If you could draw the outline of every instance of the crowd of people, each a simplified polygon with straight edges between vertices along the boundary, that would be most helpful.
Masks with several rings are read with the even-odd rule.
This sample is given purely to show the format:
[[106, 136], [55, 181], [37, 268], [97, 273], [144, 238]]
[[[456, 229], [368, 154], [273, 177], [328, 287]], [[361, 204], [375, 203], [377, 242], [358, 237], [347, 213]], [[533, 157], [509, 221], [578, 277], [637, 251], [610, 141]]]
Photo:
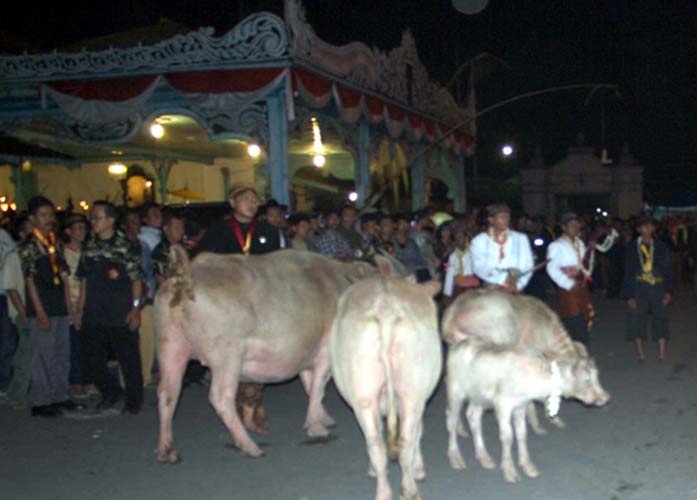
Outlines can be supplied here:
[[[697, 216], [687, 215], [656, 221], [646, 214], [626, 220], [568, 212], [551, 226], [545, 218], [522, 215], [513, 222], [508, 206], [497, 204], [458, 215], [427, 208], [416, 213], [391, 214], [377, 209], [358, 210], [353, 204], [319, 213], [286, 213], [286, 208], [272, 200], [261, 206], [252, 184], [235, 184], [229, 193], [230, 214], [204, 228], [190, 211], [149, 203], [137, 208], [117, 207], [109, 201], [94, 201], [88, 213], [57, 213], [53, 202], [39, 195], [28, 202], [28, 210], [17, 214], [0, 232], [0, 398], [16, 408], [30, 408], [32, 416], [55, 417], [66, 411], [82, 411], [89, 396], [101, 396], [92, 411], [116, 411], [116, 405], [123, 399], [122, 413], [135, 414], [141, 410], [144, 392], [143, 361], [139, 346], [139, 330], [153, 329], [151, 304], [155, 293], [170, 274], [170, 246], [181, 245], [193, 256], [200, 252], [260, 254], [286, 248], [316, 252], [334, 259], [369, 259], [377, 253], [390, 255], [419, 281], [440, 280], [443, 284], [439, 303], [444, 308], [460, 294], [484, 285], [511, 293], [526, 293], [547, 301], [556, 290], [559, 315], [573, 338], [589, 347], [594, 314], [591, 291], [603, 292], [608, 299], [625, 298], [630, 315], [626, 338], [634, 342], [638, 359], [644, 360], [647, 317], [652, 316], [651, 337], [659, 343], [659, 358], [665, 359], [669, 330], [666, 310], [675, 288], [693, 285], [697, 268]], [[245, 426], [254, 432], [267, 432], [260, 384], [240, 384], [236, 403]], [[158, 370], [156, 358], [150, 371], [150, 383], [157, 384]]]

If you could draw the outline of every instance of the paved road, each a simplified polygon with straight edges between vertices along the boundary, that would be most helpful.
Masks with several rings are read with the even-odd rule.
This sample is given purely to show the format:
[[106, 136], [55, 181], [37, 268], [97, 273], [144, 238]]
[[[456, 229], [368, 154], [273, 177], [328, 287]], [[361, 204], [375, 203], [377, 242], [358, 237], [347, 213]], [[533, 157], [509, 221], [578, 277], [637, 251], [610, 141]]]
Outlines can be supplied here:
[[[145, 410], [138, 416], [117, 416], [90, 420], [30, 418], [27, 413], [0, 406], [0, 497], [4, 500], [27, 499], [75, 500], [84, 499], [172, 500], [187, 499], [372, 499], [376, 482], [367, 476], [368, 462], [362, 437], [353, 416], [331, 384], [327, 391], [326, 406], [337, 422], [332, 441], [312, 444], [302, 433], [306, 400], [298, 380], [269, 388], [264, 391], [272, 433], [259, 440], [268, 454], [260, 459], [249, 459], [230, 446], [230, 437], [208, 403], [203, 387], [190, 387], [184, 392], [175, 421], [175, 438], [184, 462], [175, 466], [157, 465], [153, 453], [157, 437], [157, 415], [154, 390], [147, 391]], [[671, 313], [674, 340], [669, 345], [669, 363], [658, 364], [654, 345], [649, 346], [650, 361], [639, 367], [628, 344], [624, 344], [624, 304], [596, 299], [598, 310], [594, 349], [604, 386], [615, 398], [605, 409], [591, 409], [567, 401], [560, 411], [568, 426], [563, 430], [550, 427], [548, 436], [529, 436], [531, 454], [541, 472], [540, 479], [525, 479], [512, 486], [503, 481], [500, 471], [484, 471], [475, 460], [469, 440], [461, 443], [468, 468], [464, 471], [451, 470], [447, 461], [443, 387], [442, 383], [426, 411], [423, 448], [428, 477], [419, 485], [424, 500], [460, 498], [497, 499], [507, 496], [541, 499], [645, 499], [694, 497], [697, 493], [697, 475], [695, 471], [697, 407], [697, 362], [693, 361], [697, 350], [697, 297], [687, 294], [678, 296]], [[485, 433], [491, 454], [498, 461], [499, 447], [493, 415], [485, 416]], [[390, 479], [397, 494], [400, 476], [396, 463], [390, 466]]]

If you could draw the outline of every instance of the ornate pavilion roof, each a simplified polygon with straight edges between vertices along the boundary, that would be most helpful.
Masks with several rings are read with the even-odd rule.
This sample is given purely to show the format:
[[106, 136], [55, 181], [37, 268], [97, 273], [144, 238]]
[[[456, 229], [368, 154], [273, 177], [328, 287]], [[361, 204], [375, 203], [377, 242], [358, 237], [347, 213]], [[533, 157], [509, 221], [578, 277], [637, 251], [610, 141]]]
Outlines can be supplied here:
[[[200, 114], [212, 137], [226, 126], [216, 113], [223, 106], [235, 106], [233, 100], [219, 98], [230, 93], [257, 92], [256, 98], [283, 85], [289, 97], [289, 121], [294, 118], [293, 104], [299, 96], [309, 107], [318, 109], [333, 103], [342, 121], [354, 123], [363, 115], [373, 124], [384, 123], [393, 139], [407, 134], [412, 140], [434, 140], [467, 121], [467, 111], [459, 107], [447, 90], [431, 80], [417, 53], [415, 40], [409, 32], [405, 32], [400, 46], [386, 52], [356, 42], [341, 46], [333, 46], [320, 39], [308, 23], [299, 0], [285, 0], [285, 20], [264, 11], [251, 15], [221, 36], [215, 36], [213, 28], [203, 28], [154, 41], [182, 27], [163, 22], [145, 37], [147, 29], [132, 33], [125, 38], [107, 37], [93, 41], [99, 47], [109, 44], [109, 48], [58, 52], [0, 57], [0, 124], [0, 130], [17, 128], [17, 115], [24, 119], [63, 112], [70, 117], [65, 133], [79, 140], [95, 140], [94, 129], [89, 137], [79, 135], [86, 124], [99, 126], [101, 139], [113, 139], [118, 132], [123, 141], [129, 134], [113, 131], [118, 128], [132, 130], [147, 117], [133, 118], [133, 109], [125, 106], [136, 101], [142, 106], [172, 107], [175, 92], [189, 102], [195, 116]], [[461, 128], [444, 143], [459, 152], [471, 146], [474, 139]]]

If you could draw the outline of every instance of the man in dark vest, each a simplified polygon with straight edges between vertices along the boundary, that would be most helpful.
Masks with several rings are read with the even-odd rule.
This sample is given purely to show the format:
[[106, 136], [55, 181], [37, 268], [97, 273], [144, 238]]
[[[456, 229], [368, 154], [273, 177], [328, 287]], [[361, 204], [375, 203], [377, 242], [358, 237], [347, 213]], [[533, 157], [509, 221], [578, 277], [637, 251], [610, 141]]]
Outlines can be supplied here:
[[[196, 252], [232, 253], [250, 255], [267, 253], [280, 248], [279, 230], [265, 221], [257, 220], [257, 214], [259, 203], [254, 186], [248, 183], [236, 183], [230, 190], [228, 200], [232, 209], [231, 215], [212, 224], [196, 248]], [[266, 413], [261, 396], [263, 384], [240, 383], [238, 388], [237, 399], [238, 410], [241, 414], [243, 423], [248, 430], [259, 433], [265, 433], [269, 430], [265, 425], [265, 419]]]
[[669, 335], [667, 308], [672, 299], [674, 276], [672, 255], [665, 242], [655, 240], [655, 223], [651, 217], [642, 215], [637, 222], [637, 229], [640, 236], [626, 249], [623, 294], [627, 301], [630, 312], [626, 339], [634, 342], [639, 363], [645, 360], [643, 342], [646, 338], [646, 327], [650, 313], [652, 339], [658, 342], [660, 361], [666, 361], [666, 346]]

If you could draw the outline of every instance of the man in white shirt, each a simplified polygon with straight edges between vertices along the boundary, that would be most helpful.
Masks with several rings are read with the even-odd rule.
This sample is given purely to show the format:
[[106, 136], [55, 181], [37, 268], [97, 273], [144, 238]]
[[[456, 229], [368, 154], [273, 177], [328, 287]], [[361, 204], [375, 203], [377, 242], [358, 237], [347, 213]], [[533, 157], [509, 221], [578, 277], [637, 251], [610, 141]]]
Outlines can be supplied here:
[[17, 344], [17, 336], [10, 322], [9, 295], [4, 286], [5, 265], [9, 256], [17, 251], [15, 243], [8, 232], [0, 227], [0, 396], [4, 396], [10, 382], [11, 374], [11, 363]]
[[[0, 260], [4, 255], [4, 263], [0, 264], [2, 280], [0, 287], [5, 290], [9, 312], [9, 317], [14, 326], [13, 339], [16, 343], [16, 349], [11, 360], [11, 377], [7, 386], [7, 399], [15, 409], [24, 409], [29, 402], [29, 390], [31, 382], [31, 345], [29, 335], [29, 326], [26, 311], [26, 287], [19, 256], [14, 241], [10, 246], [6, 246], [9, 236], [4, 230], [0, 229], [0, 244]], [[21, 233], [22, 224], [26, 227], [30, 224], [27, 216], [22, 223], [18, 217], [15, 223]], [[5, 356], [8, 349], [4, 338], [0, 358]], [[7, 252], [2, 252], [3, 245]], [[31, 232], [30, 228], [27, 232]]]
[[514, 293], [521, 292], [527, 285], [532, 275], [534, 263], [531, 249], [528, 237], [524, 234], [513, 230], [509, 228], [511, 218], [510, 209], [506, 204], [494, 204], [487, 207], [488, 230], [477, 235], [471, 242], [470, 253], [472, 261], [472, 272], [483, 281], [484, 285], [501, 289]]
[[589, 348], [590, 338], [589, 334], [594, 314], [587, 282], [592, 275], [593, 267], [593, 261], [592, 252], [589, 262], [585, 262], [587, 249], [585, 244], [578, 236], [581, 226], [576, 213], [570, 212], [563, 215], [560, 222], [563, 234], [549, 245], [547, 253], [548, 262], [546, 267], [548, 275], [557, 286], [559, 295], [559, 314], [565, 327], [571, 336], [573, 340], [581, 342]]
[[155, 203], [146, 203], [140, 208], [140, 212], [143, 225], [141, 227], [138, 238], [144, 246], [145, 245], [150, 252], [159, 244], [162, 238], [162, 233], [161, 229], [163, 220], [162, 211], [159, 205]]

